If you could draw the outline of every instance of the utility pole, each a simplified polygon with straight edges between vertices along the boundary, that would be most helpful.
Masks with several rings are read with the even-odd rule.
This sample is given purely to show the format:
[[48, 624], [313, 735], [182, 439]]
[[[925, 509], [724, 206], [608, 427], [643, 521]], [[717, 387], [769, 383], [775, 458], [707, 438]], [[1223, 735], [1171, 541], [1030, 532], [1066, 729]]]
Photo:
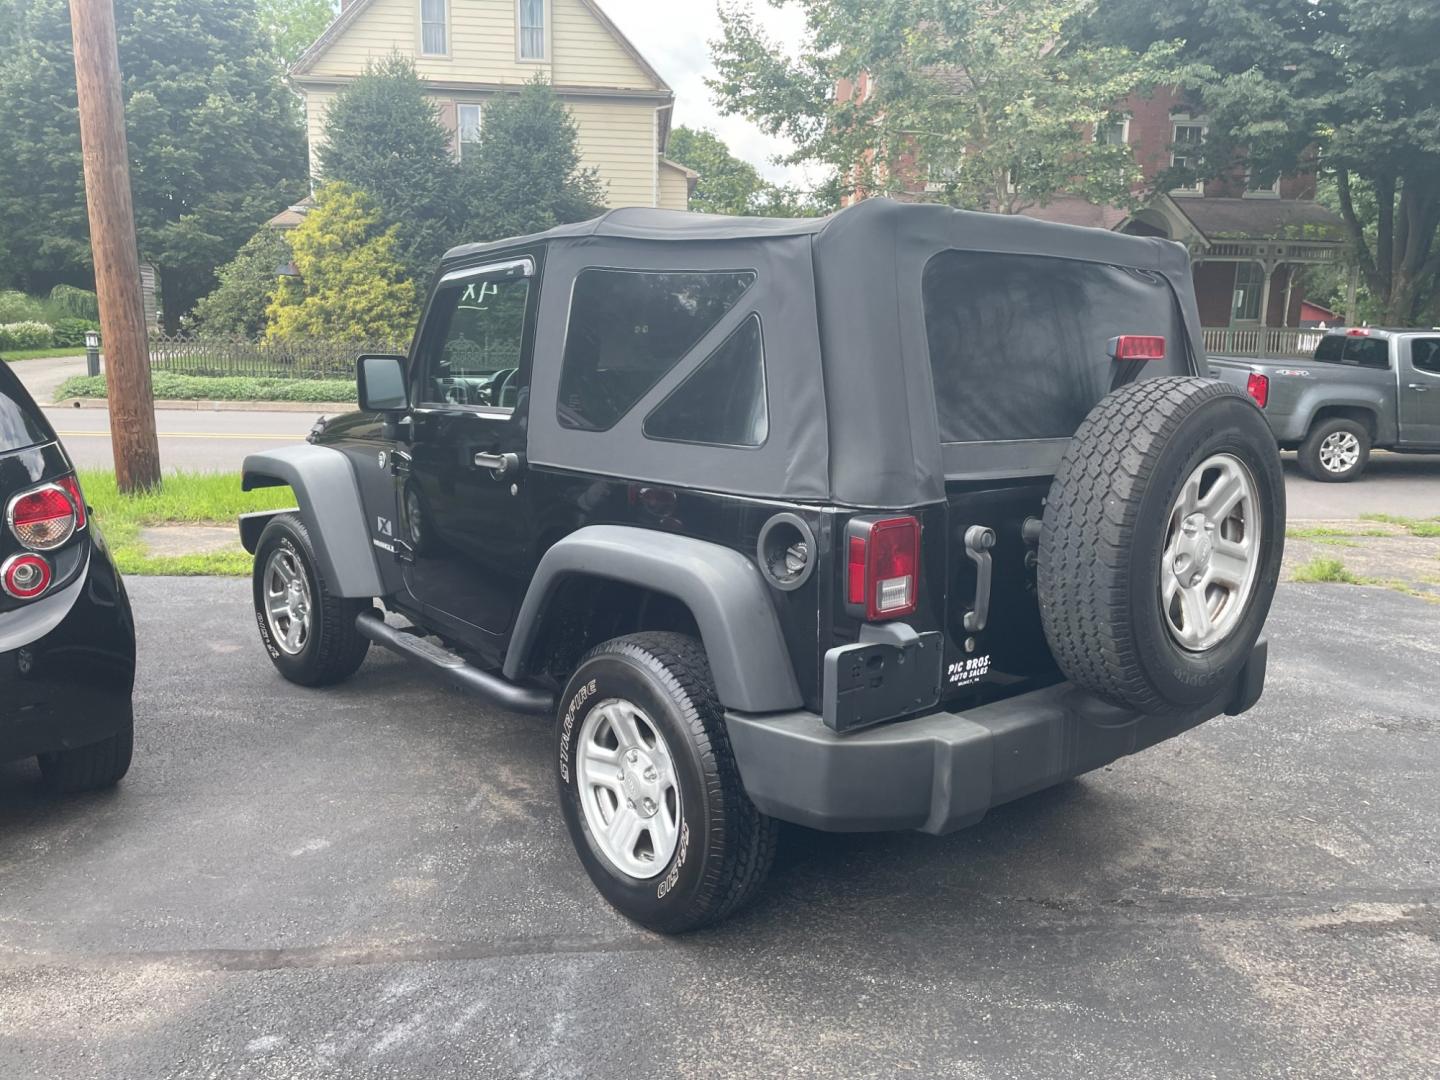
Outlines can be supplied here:
[[159, 486], [161, 475], [129, 169], [116, 33], [112, 0], [69, 0], [91, 245], [103, 337], [113, 455], [119, 491], [129, 493]]

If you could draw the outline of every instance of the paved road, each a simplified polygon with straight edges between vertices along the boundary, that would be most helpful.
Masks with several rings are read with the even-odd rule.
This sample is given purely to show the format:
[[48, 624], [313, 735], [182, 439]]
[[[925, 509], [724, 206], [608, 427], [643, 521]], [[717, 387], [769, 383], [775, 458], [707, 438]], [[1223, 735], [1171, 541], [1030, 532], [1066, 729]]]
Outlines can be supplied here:
[[8, 1079], [108, 1077], [871, 1077], [1375, 1077], [1428, 1080], [1440, 1074], [1440, 725], [1435, 712], [1435, 607], [1388, 591], [1285, 585], [1271, 622], [1273, 668], [1267, 697], [1249, 716], [1223, 719], [1097, 774], [997, 811], [975, 828], [941, 839], [909, 834], [849, 838], [789, 831], [772, 885], [756, 907], [723, 927], [676, 941], [657, 938], [619, 919], [597, 899], [570, 850], [554, 808], [547, 724], [481, 708], [386, 655], [374, 655], [352, 682], [329, 692], [302, 691], [275, 677], [256, 640], [244, 581], [142, 579], [131, 582], [142, 643], [137, 764], [117, 792], [51, 804], [41, 797], [32, 763], [0, 766], [0, 1070]]
[[[1440, 515], [1440, 456], [1412, 456], [1376, 453], [1368, 475], [1358, 483], [1336, 485], [1315, 483], [1299, 473], [1292, 454], [1285, 454], [1290, 519], [1352, 519], [1369, 512], [1421, 517]], [[304, 438], [319, 411], [311, 412], [225, 412], [190, 410], [157, 412], [162, 461], [166, 468], [237, 470], [246, 454]], [[109, 467], [112, 462], [108, 413], [102, 409], [51, 409], [49, 415], [75, 460], [83, 467]], [[83, 359], [26, 361], [14, 366], [38, 400], [49, 400], [53, 386], [76, 366], [83, 371]]]

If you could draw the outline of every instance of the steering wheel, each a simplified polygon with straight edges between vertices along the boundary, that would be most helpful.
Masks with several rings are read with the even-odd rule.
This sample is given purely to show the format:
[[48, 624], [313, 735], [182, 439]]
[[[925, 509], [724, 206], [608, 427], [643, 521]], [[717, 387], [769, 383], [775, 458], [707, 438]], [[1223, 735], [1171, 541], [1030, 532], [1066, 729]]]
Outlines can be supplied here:
[[505, 401], [505, 395], [515, 381], [518, 374], [518, 368], [512, 368], [497, 374], [492, 384], [491, 394], [493, 403], [497, 406], [503, 406]]

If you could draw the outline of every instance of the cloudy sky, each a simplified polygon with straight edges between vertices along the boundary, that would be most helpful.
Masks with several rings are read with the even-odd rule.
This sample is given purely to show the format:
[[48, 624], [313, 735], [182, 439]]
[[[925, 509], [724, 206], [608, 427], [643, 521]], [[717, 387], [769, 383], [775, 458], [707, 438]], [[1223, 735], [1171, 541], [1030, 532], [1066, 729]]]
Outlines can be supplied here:
[[[805, 178], [799, 171], [773, 165], [769, 159], [786, 148], [786, 144], [770, 137], [742, 118], [724, 116], [716, 109], [703, 79], [713, 72], [708, 42], [720, 35], [716, 0], [597, 0], [601, 7], [670, 85], [676, 93], [675, 124], [708, 128], [716, 132], [736, 155], [754, 164], [768, 178], [804, 184]], [[764, 0], [749, 0], [772, 39], [784, 43], [796, 43], [804, 30], [803, 14], [793, 5], [776, 11]]]

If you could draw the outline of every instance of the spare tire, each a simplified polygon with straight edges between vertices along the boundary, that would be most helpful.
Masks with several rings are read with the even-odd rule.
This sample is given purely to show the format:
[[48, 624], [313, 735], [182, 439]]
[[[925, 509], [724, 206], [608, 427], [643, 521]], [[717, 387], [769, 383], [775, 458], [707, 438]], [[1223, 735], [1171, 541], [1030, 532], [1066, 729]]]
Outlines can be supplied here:
[[1239, 389], [1217, 381], [1187, 377], [1160, 377], [1132, 383], [1104, 397], [1081, 424], [1063, 458], [1049, 491], [1039, 549], [1038, 582], [1043, 629], [1059, 667], [1070, 681], [1115, 703], [1148, 714], [1173, 715], [1202, 707], [1230, 689], [1258, 639], [1273, 598], [1283, 553], [1285, 510], [1284, 480], [1276, 443], [1258, 407]]

